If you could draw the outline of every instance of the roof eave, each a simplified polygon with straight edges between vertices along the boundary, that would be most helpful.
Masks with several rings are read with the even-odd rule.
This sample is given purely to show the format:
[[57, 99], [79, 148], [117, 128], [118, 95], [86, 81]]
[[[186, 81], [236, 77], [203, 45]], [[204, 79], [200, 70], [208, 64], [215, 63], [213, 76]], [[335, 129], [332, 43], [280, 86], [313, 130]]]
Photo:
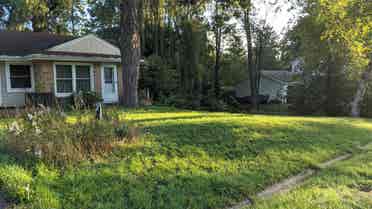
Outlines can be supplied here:
[[61, 55], [55, 55], [35, 54], [30, 54], [32, 55], [22, 56], [16, 56], [0, 55], [0, 61], [32, 61], [36, 60], [57, 61], [66, 61], [87, 62], [109, 62], [118, 63], [122, 62], [120, 58], [110, 57], [88, 56], [90, 57], [85, 56], [81, 56]]
[[279, 83], [282, 84], [286, 85], [287, 84], [292, 83], [290, 82], [284, 81], [274, 78], [271, 76], [266, 75], [262, 74], [261, 76], [262, 76], [271, 80]]

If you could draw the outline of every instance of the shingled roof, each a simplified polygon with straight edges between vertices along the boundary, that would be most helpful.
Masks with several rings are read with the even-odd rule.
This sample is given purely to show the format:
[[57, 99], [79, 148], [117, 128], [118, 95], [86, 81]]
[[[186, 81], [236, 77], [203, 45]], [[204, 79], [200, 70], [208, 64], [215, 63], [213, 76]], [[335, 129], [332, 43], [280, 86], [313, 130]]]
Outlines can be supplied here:
[[28, 55], [34, 53], [40, 53], [47, 49], [60, 44], [70, 41], [75, 38], [71, 36], [66, 36], [56, 35], [45, 32], [27, 32], [5, 31], [0, 31], [0, 55], [17, 56], [23, 56]]

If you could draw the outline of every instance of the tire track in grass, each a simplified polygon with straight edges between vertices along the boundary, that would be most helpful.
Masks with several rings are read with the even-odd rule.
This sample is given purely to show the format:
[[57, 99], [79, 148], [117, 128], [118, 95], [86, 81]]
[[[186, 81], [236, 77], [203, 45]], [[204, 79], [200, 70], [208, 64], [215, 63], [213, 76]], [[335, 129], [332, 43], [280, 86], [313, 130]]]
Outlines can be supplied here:
[[[307, 169], [296, 175], [283, 180], [280, 182], [268, 187], [262, 191], [257, 194], [256, 197], [262, 199], [266, 199], [272, 197], [273, 195], [290, 191], [292, 189], [301, 185], [308, 179], [313, 176], [317, 174], [317, 169]], [[317, 165], [319, 169], [326, 169], [330, 167], [336, 163], [342, 161], [349, 159], [354, 155], [350, 154], [344, 154], [336, 157], [327, 161]], [[251, 198], [247, 198], [247, 199], [243, 201], [232, 207], [226, 209], [242, 209], [253, 205], [253, 202]], [[367, 150], [371, 147], [372, 149], [372, 143], [368, 143], [367, 145], [363, 146], [357, 146], [361, 150]]]

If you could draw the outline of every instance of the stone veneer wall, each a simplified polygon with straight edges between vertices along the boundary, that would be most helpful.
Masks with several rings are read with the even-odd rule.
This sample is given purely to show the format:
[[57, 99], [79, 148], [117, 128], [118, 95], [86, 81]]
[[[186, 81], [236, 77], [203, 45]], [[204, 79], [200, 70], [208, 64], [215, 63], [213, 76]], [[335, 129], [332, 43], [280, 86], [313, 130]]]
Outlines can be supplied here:
[[54, 91], [54, 79], [53, 64], [52, 62], [44, 61], [33, 62], [34, 66], [35, 88], [35, 91], [41, 93], [53, 93]]

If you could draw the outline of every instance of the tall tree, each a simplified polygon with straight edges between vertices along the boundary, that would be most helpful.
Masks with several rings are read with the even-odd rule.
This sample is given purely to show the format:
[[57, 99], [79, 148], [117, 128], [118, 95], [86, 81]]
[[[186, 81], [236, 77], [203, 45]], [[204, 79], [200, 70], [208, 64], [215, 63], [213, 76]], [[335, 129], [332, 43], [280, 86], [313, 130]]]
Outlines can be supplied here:
[[61, 34], [68, 34], [73, 32], [77, 33], [77, 25], [79, 25], [79, 30], [81, 30], [82, 24], [78, 24], [83, 21], [84, 11], [84, 2], [81, 0], [4, 0], [0, 2], [0, 16], [0, 24], [8, 30], [19, 30], [17, 31], [31, 30], [35, 32], [51, 32]]
[[318, 2], [319, 8], [318, 19], [325, 24], [326, 30], [322, 38], [332, 41], [347, 49], [350, 61], [350, 68], [352, 68], [360, 74], [360, 78], [358, 82], [358, 87], [350, 105], [351, 106], [350, 115], [354, 117], [359, 117], [361, 109], [360, 105], [364, 98], [368, 82], [372, 75], [372, 18], [371, 14], [372, 6], [372, 2], [368, 0], [324, 0]]
[[140, 0], [123, 0], [121, 7], [121, 28], [120, 45], [122, 62], [123, 76], [123, 104], [127, 107], [137, 107], [139, 103], [138, 100], [138, 86], [139, 70], [141, 55], [141, 45], [139, 16], [140, 14]]
[[258, 110], [259, 106], [258, 102], [260, 77], [259, 70], [255, 64], [253, 55], [254, 51], [253, 44], [253, 32], [252, 27], [254, 24], [251, 14], [252, 16], [253, 5], [251, 0], [241, 0], [234, 3], [239, 8], [238, 16], [242, 21], [243, 26], [245, 34], [247, 46], [247, 72], [249, 76], [251, 97], [251, 101], [254, 109]]
[[214, 35], [214, 48], [215, 54], [214, 52], [215, 57], [214, 64], [214, 93], [217, 100], [220, 95], [220, 77], [221, 63], [223, 52], [223, 42], [227, 33], [231, 30], [232, 25], [227, 22], [231, 19], [231, 11], [229, 11], [230, 5], [229, 1], [214, 0], [212, 4], [213, 8], [213, 13], [211, 25], [212, 31]]

